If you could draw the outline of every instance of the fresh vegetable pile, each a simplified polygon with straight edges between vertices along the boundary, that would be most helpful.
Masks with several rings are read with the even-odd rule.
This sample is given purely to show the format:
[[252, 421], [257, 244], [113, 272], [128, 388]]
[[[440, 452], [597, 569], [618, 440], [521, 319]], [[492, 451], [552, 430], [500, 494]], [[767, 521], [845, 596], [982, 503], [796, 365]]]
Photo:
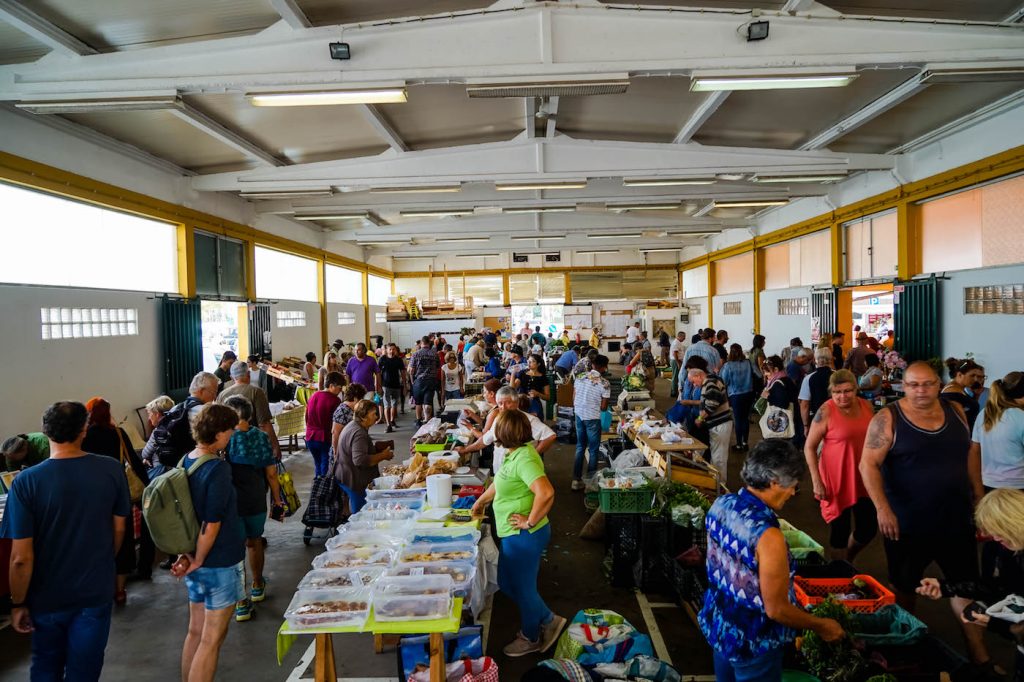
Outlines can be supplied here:
[[710, 509], [711, 501], [690, 485], [674, 482], [664, 478], [652, 479], [648, 484], [655, 491], [654, 502], [650, 515], [655, 516], [668, 515], [673, 507], [688, 505], [699, 509], [705, 512]]
[[[867, 664], [849, 636], [835, 642], [826, 642], [813, 631], [807, 630], [798, 641], [798, 648], [806, 661], [810, 672], [824, 682], [851, 682], [858, 679], [863, 673]], [[813, 608], [811, 612], [814, 616], [835, 619], [848, 634], [852, 629], [851, 613], [831, 594], [825, 601]]]

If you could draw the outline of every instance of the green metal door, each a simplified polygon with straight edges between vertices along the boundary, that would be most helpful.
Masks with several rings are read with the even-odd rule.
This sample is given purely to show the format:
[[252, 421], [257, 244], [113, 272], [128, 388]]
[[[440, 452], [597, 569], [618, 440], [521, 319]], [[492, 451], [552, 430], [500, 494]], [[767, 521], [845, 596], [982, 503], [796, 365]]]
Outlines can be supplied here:
[[937, 280], [932, 276], [926, 279], [898, 282], [894, 286], [894, 305], [895, 347], [907, 361], [925, 360], [941, 357], [939, 324], [938, 315], [939, 306]]
[[272, 356], [271, 329], [271, 304], [249, 303], [248, 308], [248, 314], [250, 353], [258, 356], [263, 359], [270, 360]]
[[169, 298], [164, 296], [162, 300], [161, 312], [163, 337], [164, 371], [164, 392], [175, 400], [181, 400], [188, 392], [188, 388], [194, 375], [203, 370], [202, 343], [201, 305], [198, 299], [186, 300]]
[[811, 291], [811, 317], [817, 321], [820, 334], [832, 334], [838, 329], [838, 314], [837, 289], [833, 288], [815, 290]]

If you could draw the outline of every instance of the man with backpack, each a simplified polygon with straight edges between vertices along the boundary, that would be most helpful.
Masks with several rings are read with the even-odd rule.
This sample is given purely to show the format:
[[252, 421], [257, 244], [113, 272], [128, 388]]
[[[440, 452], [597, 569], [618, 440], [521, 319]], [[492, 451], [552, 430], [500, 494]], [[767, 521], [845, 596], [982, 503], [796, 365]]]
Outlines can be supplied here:
[[213, 401], [217, 396], [219, 381], [216, 375], [206, 372], [199, 372], [191, 381], [189, 390], [190, 394], [183, 402], [176, 405], [163, 416], [153, 431], [142, 452], [142, 459], [150, 469], [148, 477], [151, 481], [166, 471], [175, 467], [184, 455], [196, 447], [191, 432], [191, 423], [204, 405]]
[[254, 411], [252, 423], [255, 427], [264, 432], [269, 437], [275, 458], [280, 462], [281, 454], [279, 442], [273, 425], [268, 396], [264, 390], [252, 384], [248, 366], [244, 361], [237, 361], [231, 366], [230, 374], [235, 383], [228, 387], [217, 396], [217, 401], [222, 404], [230, 397], [234, 395], [241, 395], [252, 404]]

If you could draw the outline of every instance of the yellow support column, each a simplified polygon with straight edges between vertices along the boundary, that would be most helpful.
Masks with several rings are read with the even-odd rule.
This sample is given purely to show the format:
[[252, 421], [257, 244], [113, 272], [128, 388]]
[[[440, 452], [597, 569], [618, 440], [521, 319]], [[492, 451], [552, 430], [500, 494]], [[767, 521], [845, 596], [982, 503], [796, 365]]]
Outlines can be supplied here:
[[194, 298], [196, 294], [195, 263], [194, 254], [194, 229], [192, 225], [180, 223], [177, 227], [177, 256], [178, 290], [180, 295], [186, 298]]
[[368, 347], [370, 347], [370, 315], [368, 295], [368, 272], [364, 270], [362, 273], [362, 301], [364, 312], [365, 336], [364, 340]]
[[716, 282], [715, 261], [709, 261], [707, 265], [707, 287], [708, 291], [707, 300], [707, 327], [714, 328], [713, 309], [713, 298], [715, 294]]
[[764, 249], [755, 247], [753, 254], [753, 330], [755, 334], [760, 333], [761, 326], [761, 316], [760, 293], [765, 289], [765, 258]]
[[564, 300], [565, 304], [572, 304], [571, 281], [571, 275], [567, 270], [564, 274]]
[[831, 281], [834, 287], [842, 286], [844, 266], [843, 259], [843, 232], [842, 225], [838, 221], [831, 223], [830, 230]]
[[255, 251], [255, 243], [250, 240], [244, 242], [245, 254], [245, 270], [246, 296], [249, 301], [256, 301], [256, 295]]
[[897, 206], [897, 241], [898, 255], [897, 272], [899, 280], [908, 280], [922, 271], [922, 255], [920, 233], [920, 208], [917, 204], [907, 201], [901, 201]]
[[507, 272], [502, 275], [503, 297], [503, 305], [507, 307], [511, 305], [510, 300], [510, 291], [509, 276]]
[[328, 316], [326, 300], [326, 261], [322, 258], [317, 260], [317, 298], [320, 310], [321, 349], [326, 349], [328, 346]]

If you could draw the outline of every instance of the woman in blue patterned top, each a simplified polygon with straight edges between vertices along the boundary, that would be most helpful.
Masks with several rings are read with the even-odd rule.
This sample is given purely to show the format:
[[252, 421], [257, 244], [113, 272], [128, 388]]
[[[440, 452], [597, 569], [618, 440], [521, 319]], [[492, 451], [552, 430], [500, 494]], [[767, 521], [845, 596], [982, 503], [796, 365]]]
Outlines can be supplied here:
[[776, 514], [795, 493], [805, 467], [804, 458], [788, 441], [773, 439], [760, 442], [749, 454], [740, 473], [746, 486], [739, 493], [722, 496], [713, 504], [707, 515], [708, 546], [707, 569], [709, 585], [699, 617], [700, 628], [713, 649], [716, 679], [720, 682], [753, 680], [768, 682], [781, 680], [784, 645], [795, 637], [795, 630], [811, 629], [827, 641], [836, 641], [845, 635], [837, 621], [812, 616], [794, 603], [792, 587], [793, 563]]

